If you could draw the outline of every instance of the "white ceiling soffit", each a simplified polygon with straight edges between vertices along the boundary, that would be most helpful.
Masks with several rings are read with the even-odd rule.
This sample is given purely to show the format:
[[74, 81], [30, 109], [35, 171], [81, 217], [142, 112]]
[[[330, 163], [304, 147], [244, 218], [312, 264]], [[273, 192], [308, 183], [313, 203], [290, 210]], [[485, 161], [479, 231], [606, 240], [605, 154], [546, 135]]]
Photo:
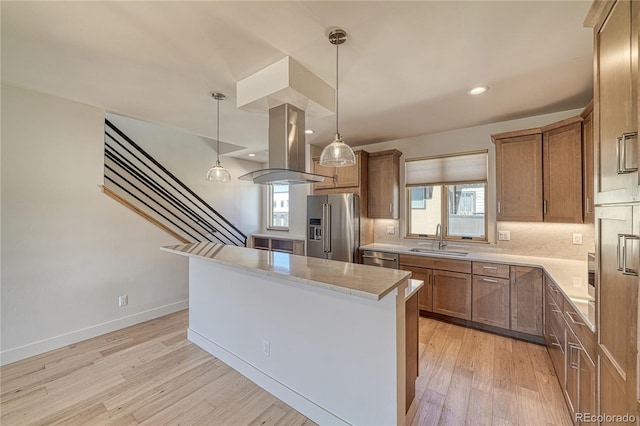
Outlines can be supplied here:
[[[213, 91], [223, 92], [229, 100], [220, 105], [220, 141], [245, 147], [229, 155], [244, 156], [251, 152], [264, 152], [267, 146], [268, 114], [242, 111], [236, 107], [236, 83], [288, 55], [333, 87], [335, 83], [335, 47], [327, 41], [327, 33], [336, 26], [346, 30], [350, 39], [340, 47], [340, 131], [348, 143], [354, 145], [395, 139], [581, 107], [592, 97], [592, 32], [582, 26], [590, 1], [471, 1], [419, 2], [382, 1], [368, 2], [296, 1], [64, 2], [1, 2], [1, 81], [94, 105], [115, 113], [173, 127], [215, 139], [215, 102], [209, 94]], [[307, 120], [307, 127], [316, 130], [306, 141], [324, 146], [334, 138], [335, 115]], [[488, 93], [472, 97], [466, 91], [477, 85], [490, 85]]]

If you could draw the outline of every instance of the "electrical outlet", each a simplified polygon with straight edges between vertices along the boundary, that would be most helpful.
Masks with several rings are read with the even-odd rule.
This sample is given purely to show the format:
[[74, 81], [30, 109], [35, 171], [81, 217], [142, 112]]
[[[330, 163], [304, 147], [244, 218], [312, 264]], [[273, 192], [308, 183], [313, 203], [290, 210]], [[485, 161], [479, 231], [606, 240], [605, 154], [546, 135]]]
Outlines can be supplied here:
[[127, 305], [128, 305], [128, 295], [122, 295], [121, 297], [120, 295], [118, 299], [119, 307], [123, 307]]
[[386, 230], [386, 234], [389, 235], [395, 235], [395, 227], [392, 225], [388, 225]]
[[582, 238], [582, 234], [580, 233], [573, 233], [572, 241], [574, 245], [581, 245], [583, 241]]
[[264, 340], [263, 343], [263, 352], [265, 356], [269, 357], [270, 355], [270, 343], [268, 340]]
[[498, 231], [498, 240], [501, 241], [510, 241], [510, 231]]

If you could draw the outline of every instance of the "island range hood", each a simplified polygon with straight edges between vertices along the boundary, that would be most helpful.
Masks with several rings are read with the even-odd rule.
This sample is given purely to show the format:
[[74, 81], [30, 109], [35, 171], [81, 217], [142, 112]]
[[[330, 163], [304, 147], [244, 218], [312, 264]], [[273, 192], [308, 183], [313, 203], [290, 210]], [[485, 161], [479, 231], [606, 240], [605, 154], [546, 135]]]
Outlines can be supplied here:
[[322, 182], [326, 179], [333, 179], [333, 177], [315, 174], [306, 172], [305, 111], [287, 103], [269, 109], [269, 137], [268, 141], [269, 153], [269, 168], [251, 172], [239, 177], [238, 179], [252, 181], [257, 184], [278, 185], [309, 184]]

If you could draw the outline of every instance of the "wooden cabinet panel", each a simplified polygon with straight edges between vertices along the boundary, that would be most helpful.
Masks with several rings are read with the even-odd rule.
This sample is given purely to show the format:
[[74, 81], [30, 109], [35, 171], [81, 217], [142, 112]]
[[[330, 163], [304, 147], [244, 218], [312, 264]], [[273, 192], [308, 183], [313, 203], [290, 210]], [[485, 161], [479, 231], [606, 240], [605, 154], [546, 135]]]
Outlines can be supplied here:
[[471, 319], [471, 275], [447, 271], [433, 270], [433, 312], [458, 318], [469, 320]]
[[395, 150], [372, 153], [369, 156], [368, 193], [368, 214], [370, 218], [375, 218], [398, 219], [399, 215], [399, 158], [403, 154]]
[[510, 268], [508, 264], [491, 263], [481, 262], [477, 262], [473, 261], [472, 264], [472, 271], [474, 275], [479, 275], [495, 277], [502, 278], [509, 278]]
[[496, 178], [497, 220], [512, 221], [543, 221], [542, 206], [543, 189], [542, 166], [542, 133], [538, 130], [531, 134], [501, 139], [495, 134], [496, 160]]
[[414, 279], [422, 280], [424, 283], [423, 287], [419, 290], [418, 301], [419, 309], [431, 312], [433, 311], [432, 290], [432, 272], [430, 269], [420, 268], [400, 264], [400, 270], [411, 271], [413, 280]]
[[[632, 206], [596, 207], [596, 251], [599, 257], [597, 263], [599, 268], [597, 272], [598, 334], [597, 351], [600, 368], [601, 398], [600, 403], [601, 411], [610, 414], [616, 414], [621, 408], [622, 400], [626, 405], [625, 412], [631, 409], [636, 400], [637, 348], [637, 326], [638, 276], [625, 274], [619, 269], [627, 256], [627, 268], [638, 270], [638, 241], [627, 240], [627, 250], [622, 250], [625, 244], [623, 235], [631, 235], [638, 230], [633, 227], [634, 211]], [[605, 389], [614, 395], [603, 395]]]
[[405, 265], [433, 269], [465, 273], [471, 273], [471, 262], [467, 261], [424, 256], [400, 254], [399, 261], [400, 265]]
[[481, 276], [473, 276], [472, 299], [472, 320], [478, 322], [502, 328], [509, 329], [510, 323], [510, 283], [508, 279], [497, 278]]
[[592, 102], [585, 110], [583, 114], [582, 132], [583, 142], [583, 198], [584, 202], [583, 209], [583, 219], [584, 223], [594, 223], [594, 159], [593, 118]]
[[518, 331], [535, 335], [542, 335], [542, 272], [539, 268], [534, 268], [518, 266], [511, 266], [511, 330]]
[[578, 405], [579, 389], [579, 357], [581, 349], [580, 343], [574, 334], [568, 329], [566, 329], [566, 347], [565, 378], [563, 388], [571, 415], [574, 418], [575, 413], [579, 411]]
[[405, 316], [406, 356], [406, 410], [408, 411], [411, 404], [415, 396], [415, 382], [418, 376], [418, 370], [419, 322], [418, 295], [415, 294], [406, 301], [405, 309]]
[[[632, 61], [633, 55], [631, 42], [632, 20], [632, 1], [617, 1], [613, 7], [604, 25], [597, 35], [595, 42], [597, 71], [595, 90], [596, 104], [594, 117], [597, 121], [595, 138], [596, 142], [596, 200], [599, 204], [621, 201], [628, 201], [632, 198], [638, 199], [638, 172], [619, 173], [620, 166], [630, 169], [637, 167], [638, 136], [631, 138], [624, 144], [618, 139], [625, 133], [638, 132], [637, 117], [634, 112]], [[622, 164], [622, 152], [626, 152], [626, 164]]]
[[[582, 413], [597, 413], [597, 401], [596, 403], [597, 393], [596, 374], [595, 365], [591, 359], [586, 355], [584, 351], [580, 351], [579, 356], [579, 383], [578, 410]], [[583, 424], [583, 422], [579, 422], [579, 424]]]
[[545, 130], [543, 134], [543, 174], [544, 190], [543, 213], [544, 221], [578, 223], [582, 223], [582, 137], [581, 116], [570, 120], [574, 122], [549, 130]]
[[[319, 162], [319, 158], [314, 158], [312, 161], [312, 166], [313, 168], [312, 173], [321, 175], [334, 177], [336, 173], [336, 167], [327, 167], [321, 166]], [[325, 181], [320, 183], [313, 184], [314, 191], [316, 189], [334, 188], [334, 180], [330, 179], [325, 179]]]
[[359, 156], [356, 156], [357, 160], [357, 164], [353, 166], [336, 168], [335, 174], [336, 178], [335, 187], [350, 187], [359, 186], [360, 182], [359, 175], [359, 169], [358, 164], [360, 159]]

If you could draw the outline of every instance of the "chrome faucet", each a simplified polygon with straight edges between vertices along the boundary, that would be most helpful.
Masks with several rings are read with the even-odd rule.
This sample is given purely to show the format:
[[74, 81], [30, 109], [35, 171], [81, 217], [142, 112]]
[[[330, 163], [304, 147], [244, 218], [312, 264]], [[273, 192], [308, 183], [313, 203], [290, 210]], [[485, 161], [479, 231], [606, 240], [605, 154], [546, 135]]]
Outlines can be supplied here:
[[441, 250], [447, 245], [447, 242], [443, 240], [443, 235], [442, 226], [439, 222], [436, 227], [436, 236], [437, 236], [441, 237], [439, 238], [438, 249]]

